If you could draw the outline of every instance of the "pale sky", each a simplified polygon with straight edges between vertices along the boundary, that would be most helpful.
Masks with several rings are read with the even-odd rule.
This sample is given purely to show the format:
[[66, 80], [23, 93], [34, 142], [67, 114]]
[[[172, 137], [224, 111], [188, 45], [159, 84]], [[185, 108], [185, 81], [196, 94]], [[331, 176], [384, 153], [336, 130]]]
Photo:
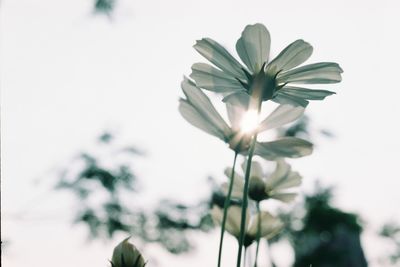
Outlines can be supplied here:
[[[115, 242], [85, 242], [85, 228], [70, 226], [72, 202], [63, 195], [52, 193], [32, 209], [29, 214], [50, 214], [57, 218], [41, 221], [20, 221], [11, 218], [7, 215], [30, 206], [31, 201], [48, 192], [47, 184], [33, 185], [38, 177], [48, 177], [49, 171], [64, 163], [78, 151], [89, 146], [97, 135], [105, 129], [115, 129], [125, 140], [146, 150], [148, 154], [135, 168], [147, 193], [147, 200], [176, 196], [185, 201], [194, 200], [206, 193], [205, 177], [212, 175], [222, 180], [222, 170], [231, 163], [233, 155], [220, 141], [194, 128], [182, 119], [177, 109], [182, 75], [189, 75], [191, 63], [205, 60], [191, 47], [197, 39], [210, 36], [232, 51], [245, 25], [260, 22], [266, 25], [272, 37], [271, 52], [273, 56], [295, 39], [303, 38], [314, 46], [314, 53], [309, 62], [337, 61], [344, 70], [342, 83], [328, 87], [338, 93], [325, 101], [311, 103], [307, 110], [315, 128], [326, 128], [335, 133], [336, 139], [317, 138], [317, 148], [312, 156], [293, 161], [294, 166], [304, 177], [303, 191], [311, 188], [315, 180], [320, 177], [324, 184], [337, 186], [336, 205], [347, 211], [359, 213], [368, 224], [363, 244], [372, 267], [384, 248], [371, 235], [381, 224], [389, 220], [400, 220], [399, 202], [400, 175], [396, 169], [400, 164], [399, 87], [398, 83], [400, 55], [400, 2], [393, 0], [371, 1], [319, 1], [231, 1], [176, 1], [138, 1], [120, 0], [112, 20], [102, 16], [92, 16], [92, 0], [2, 0], [0, 13], [1, 119], [2, 238], [11, 241], [2, 260], [6, 267], [46, 266], [106, 266]], [[159, 266], [200, 266], [213, 264], [217, 254], [217, 236], [201, 237], [198, 250], [185, 259], [170, 257], [156, 247], [146, 250], [152, 255], [160, 255]], [[232, 256], [236, 250], [226, 248], [225, 260], [228, 267]]]

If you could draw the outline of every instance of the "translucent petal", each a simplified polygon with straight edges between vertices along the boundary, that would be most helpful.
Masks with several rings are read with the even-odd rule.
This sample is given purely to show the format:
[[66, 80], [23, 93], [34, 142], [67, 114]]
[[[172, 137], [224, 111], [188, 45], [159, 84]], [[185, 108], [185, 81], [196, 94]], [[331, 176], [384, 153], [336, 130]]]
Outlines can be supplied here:
[[313, 50], [312, 46], [308, 43], [302, 40], [296, 40], [296, 41], [287, 46], [277, 57], [268, 64], [268, 68], [272, 69], [276, 69], [277, 72], [291, 69], [305, 62], [311, 55]]
[[241, 38], [237, 41], [236, 46], [236, 50], [238, 54], [242, 60], [252, 73], [258, 73], [263, 65], [268, 59], [270, 48], [270, 35], [267, 29], [264, 25], [257, 23], [258, 24], [250, 25], [246, 26], [242, 33]]
[[244, 107], [241, 105], [233, 105], [232, 103], [228, 102], [226, 105], [228, 117], [231, 124], [231, 127], [234, 132], [236, 132], [240, 130], [241, 123], [244, 115], [246, 111]]
[[204, 120], [206, 120], [217, 129], [224, 134], [225, 138], [231, 135], [231, 130], [227, 124], [216, 110], [213, 105], [209, 99], [202, 91], [202, 90], [197, 87], [191, 82], [187, 79], [185, 79], [181, 84], [182, 89], [186, 97], [188, 102], [194, 107]]
[[[253, 177], [251, 176], [260, 177], [258, 178], [263, 179], [264, 174], [261, 165], [258, 161], [252, 161], [251, 166], [251, 170], [250, 176]], [[242, 168], [244, 173], [246, 172], [247, 166], [247, 160], [245, 160], [242, 164]]]
[[234, 92], [238, 90], [243, 90], [243, 86], [238, 81], [238, 80], [226, 73], [211, 66], [211, 65], [203, 63], [196, 63], [192, 65], [192, 72], [189, 76], [195, 81], [197, 86], [205, 89], [219, 93]]
[[258, 223], [260, 222], [261, 229], [260, 236], [261, 238], [265, 237], [270, 238], [274, 236], [276, 234], [282, 229], [283, 225], [283, 223], [277, 218], [273, 216], [268, 212], [263, 211], [259, 214], [255, 215], [253, 220], [252, 220], [247, 233], [250, 236], [255, 239], [257, 238]]
[[225, 102], [229, 119], [233, 130], [235, 131], [239, 131], [242, 123], [243, 117], [245, 115], [249, 105], [250, 100], [250, 96], [248, 94], [243, 91], [241, 91], [231, 94], [228, 95], [223, 98], [223, 102]]
[[298, 172], [290, 172], [289, 175], [286, 176], [284, 180], [283, 178], [274, 188], [275, 191], [282, 190], [299, 186], [300, 185], [301, 185], [302, 178]]
[[245, 74], [244, 68], [225, 48], [215, 41], [209, 38], [204, 38], [197, 41], [194, 47], [197, 51], [216, 66], [225, 72], [235, 77], [245, 81], [247, 80], [247, 76]]
[[278, 193], [270, 196], [270, 198], [272, 198], [281, 201], [285, 203], [289, 203], [293, 201], [297, 196], [297, 193]]
[[295, 158], [305, 156], [311, 154], [313, 149], [313, 145], [309, 142], [302, 139], [291, 137], [287, 137], [274, 141], [270, 142], [256, 143], [255, 154], [260, 156], [268, 160], [273, 160], [284, 157]]
[[275, 128], [280, 127], [297, 119], [303, 114], [305, 109], [303, 107], [299, 106], [296, 107], [291, 105], [284, 105], [284, 104], [278, 106], [266, 119], [261, 122], [259, 128], [259, 132], [261, 132], [266, 130]]
[[[227, 231], [234, 236], [238, 238], [240, 233], [241, 213], [242, 209], [238, 206], [232, 206], [228, 208], [227, 218], [225, 228], [226, 232]], [[222, 222], [223, 214], [223, 210], [217, 206], [215, 205], [214, 205], [211, 211], [211, 215], [215, 222], [219, 224], [223, 223]], [[249, 213], [247, 209], [246, 224], [246, 229], [247, 229], [249, 221]]]
[[[240, 232], [241, 216], [242, 208], [237, 206], [232, 206], [228, 208], [228, 212], [226, 224], [226, 230], [236, 237], [239, 237]], [[249, 213], [247, 208], [246, 215], [246, 219], [245, 223], [246, 229], [247, 229], [249, 221]]]
[[277, 103], [284, 104], [286, 104], [294, 106], [299, 106], [304, 108], [308, 106], [309, 101], [305, 99], [295, 96], [291, 95], [286, 93], [285, 90], [279, 89], [281, 90], [278, 90], [272, 100]]
[[213, 205], [213, 206], [210, 213], [211, 213], [211, 216], [215, 223], [220, 224], [221, 226], [223, 217], [223, 213], [222, 209], [215, 205]]
[[343, 71], [337, 63], [329, 62], [322, 62], [320, 63], [310, 64], [285, 72], [278, 74], [277, 79], [277, 83], [288, 83], [311, 84], [337, 83], [342, 80], [341, 75]]
[[284, 94], [289, 95], [297, 98], [301, 98], [309, 100], [322, 100], [326, 97], [336, 93], [327, 90], [313, 89], [309, 89], [305, 88], [288, 86], [284, 86], [280, 91], [286, 93]]
[[226, 137], [225, 136], [224, 132], [213, 124], [193, 107], [187, 100], [181, 99], [180, 98], [179, 111], [181, 114], [185, 119], [187, 121], [194, 126], [206, 132], [207, 133], [217, 137], [224, 141]]
[[286, 162], [282, 159], [276, 160], [277, 164], [275, 170], [272, 172], [266, 180], [266, 189], [269, 191], [273, 190], [280, 182], [283, 179], [289, 175], [291, 171], [291, 166]]
[[[244, 186], [243, 181], [243, 177], [235, 172], [234, 182], [233, 186], [232, 193], [231, 197], [237, 199], [242, 199], [243, 195], [243, 190]], [[228, 193], [228, 188], [229, 184], [228, 183], [224, 183], [221, 187], [224, 194], [227, 195]], [[231, 175], [232, 168], [226, 168], [225, 170], [225, 174], [229, 179]]]

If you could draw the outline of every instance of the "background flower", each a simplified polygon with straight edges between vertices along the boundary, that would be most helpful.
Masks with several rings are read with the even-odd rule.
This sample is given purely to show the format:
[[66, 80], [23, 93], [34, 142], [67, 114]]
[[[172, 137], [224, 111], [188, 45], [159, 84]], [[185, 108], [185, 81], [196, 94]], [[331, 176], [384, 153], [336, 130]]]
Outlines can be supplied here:
[[[283, 223], [277, 218], [271, 215], [269, 212], [263, 211], [259, 214], [255, 215], [251, 215], [247, 210], [246, 222], [246, 226], [245, 241], [244, 246], [248, 246], [252, 244], [257, 238], [257, 227], [260, 221], [261, 231], [260, 238], [271, 238], [275, 236], [283, 227]], [[226, 230], [231, 234], [238, 239], [240, 235], [240, 227], [242, 207], [238, 206], [231, 206], [228, 210], [226, 225]], [[223, 210], [216, 206], [213, 206], [211, 213], [213, 220], [220, 224], [222, 222]]]

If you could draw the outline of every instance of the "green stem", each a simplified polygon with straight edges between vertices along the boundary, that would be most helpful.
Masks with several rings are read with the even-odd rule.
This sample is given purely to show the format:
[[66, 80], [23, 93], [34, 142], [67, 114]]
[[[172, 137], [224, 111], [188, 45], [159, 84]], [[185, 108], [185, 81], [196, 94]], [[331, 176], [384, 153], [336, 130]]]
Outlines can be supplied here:
[[233, 189], [234, 179], [235, 173], [235, 169], [238, 152], [235, 152], [233, 164], [231, 173], [230, 178], [228, 192], [224, 202], [224, 209], [222, 221], [221, 225], [221, 229], [219, 246], [218, 261], [218, 265], [216, 266], [220, 267], [221, 265], [222, 251], [224, 235], [226, 222], [228, 209], [230, 204], [231, 196]]
[[[245, 180], [243, 193], [243, 197], [241, 217], [240, 233], [239, 244], [239, 249], [237, 257], [237, 267], [240, 267], [241, 261], [242, 252], [242, 248], [244, 243], [246, 227], [246, 214], [248, 203], [248, 194], [249, 184], [251, 165], [256, 143], [257, 139], [258, 131], [256, 130], [251, 141], [247, 159], [247, 163], [245, 175]], [[262, 103], [262, 98], [263, 88], [262, 84], [263, 72], [260, 72], [260, 75], [257, 75], [253, 85], [251, 89], [251, 98], [249, 104], [249, 109], [256, 108], [258, 116], [260, 114]], [[257, 79], [259, 76], [261, 80]]]
[[239, 249], [237, 257], [237, 267], [240, 267], [241, 261], [242, 252], [242, 248], [244, 243], [245, 234], [246, 228], [245, 230], [246, 218], [246, 214], [248, 203], [248, 194], [249, 182], [251, 166], [252, 159], [254, 152], [257, 137], [257, 133], [255, 133], [252, 140], [250, 147], [247, 161], [247, 165], [245, 175], [245, 180], [243, 194], [242, 212], [241, 215], [240, 235], [239, 242]]
[[243, 266], [246, 267], [246, 263], [247, 253], [247, 247], [245, 247], [244, 253], [244, 257]]
[[256, 205], [258, 217], [257, 227], [256, 246], [256, 251], [254, 267], [258, 267], [257, 266], [258, 255], [260, 242], [261, 230], [261, 216], [260, 203], [261, 202], [257, 201]]

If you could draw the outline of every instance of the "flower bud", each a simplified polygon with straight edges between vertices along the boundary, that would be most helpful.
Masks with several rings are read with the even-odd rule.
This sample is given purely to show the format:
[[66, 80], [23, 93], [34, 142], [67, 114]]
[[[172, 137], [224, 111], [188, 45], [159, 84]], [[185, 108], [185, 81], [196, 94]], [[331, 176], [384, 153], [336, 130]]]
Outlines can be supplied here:
[[136, 247], [132, 244], [128, 242], [129, 237], [128, 237], [116, 246], [114, 249], [111, 262], [112, 267], [144, 267], [146, 264], [141, 254]]

